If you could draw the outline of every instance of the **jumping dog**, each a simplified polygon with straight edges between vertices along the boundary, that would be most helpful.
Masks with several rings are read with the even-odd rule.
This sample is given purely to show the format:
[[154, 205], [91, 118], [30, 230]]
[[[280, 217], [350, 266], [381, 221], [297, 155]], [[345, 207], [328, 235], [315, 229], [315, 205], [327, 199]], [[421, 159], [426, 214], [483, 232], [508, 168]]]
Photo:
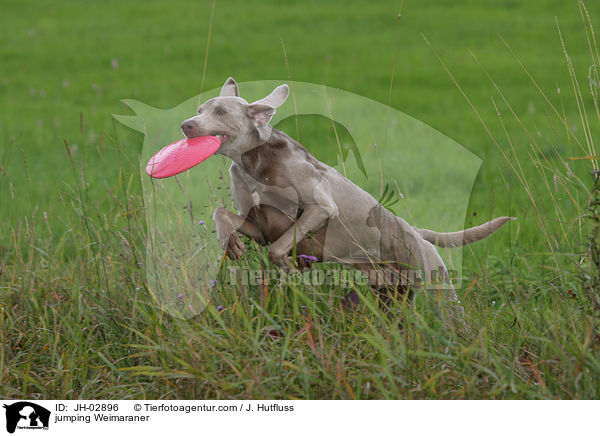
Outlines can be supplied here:
[[420, 271], [422, 282], [431, 281], [432, 276], [444, 284], [443, 291], [435, 294], [445, 295], [451, 318], [463, 324], [463, 310], [449, 281], [446, 266], [433, 244], [443, 247], [456, 247], [487, 238], [512, 218], [499, 217], [479, 226], [456, 232], [442, 233], [414, 227], [382, 206], [375, 198], [332, 168], [316, 159], [306, 148], [286, 134], [269, 125], [270, 120], [289, 95], [289, 88], [284, 83], [260, 101], [249, 103], [239, 96], [238, 85], [232, 77], [224, 83], [219, 96], [207, 101], [199, 107], [197, 115], [184, 121], [180, 127], [187, 138], [210, 135], [216, 136], [222, 141], [217, 153], [231, 158], [230, 177], [232, 194], [238, 209], [237, 213], [219, 206], [213, 214], [218, 239], [231, 259], [240, 259], [246, 248], [238, 232], [263, 245], [268, 245], [268, 256], [273, 263], [289, 269], [295, 261], [289, 257], [295, 244], [297, 255], [306, 258], [349, 264], [367, 273], [373, 287], [382, 270], [391, 270], [399, 277], [409, 269]]

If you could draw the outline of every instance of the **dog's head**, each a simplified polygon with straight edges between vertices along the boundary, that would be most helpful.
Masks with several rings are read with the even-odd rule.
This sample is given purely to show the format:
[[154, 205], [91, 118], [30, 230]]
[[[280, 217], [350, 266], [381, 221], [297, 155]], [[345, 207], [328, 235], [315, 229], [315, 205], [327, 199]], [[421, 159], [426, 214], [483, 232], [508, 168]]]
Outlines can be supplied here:
[[187, 138], [207, 135], [216, 136], [221, 140], [220, 152], [234, 149], [249, 142], [264, 142], [268, 137], [269, 129], [268, 125], [277, 108], [283, 104], [289, 95], [289, 88], [285, 84], [278, 87], [266, 97], [253, 103], [249, 103], [239, 96], [239, 87], [233, 78], [228, 78], [221, 89], [220, 95], [207, 101], [198, 108], [198, 115], [184, 121], [181, 125], [182, 130]]

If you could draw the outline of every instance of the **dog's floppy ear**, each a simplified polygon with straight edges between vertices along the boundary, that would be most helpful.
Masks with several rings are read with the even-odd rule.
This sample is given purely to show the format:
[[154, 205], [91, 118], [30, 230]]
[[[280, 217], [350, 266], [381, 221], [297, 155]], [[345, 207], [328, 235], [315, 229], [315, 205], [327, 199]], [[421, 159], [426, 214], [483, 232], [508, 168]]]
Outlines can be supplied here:
[[229, 77], [225, 82], [221, 90], [219, 95], [220, 97], [229, 96], [234, 96], [239, 97], [239, 91], [238, 86], [235, 80], [231, 77]]
[[287, 84], [284, 84], [279, 86], [266, 97], [253, 103], [254, 104], [262, 104], [270, 106], [276, 108], [282, 105], [286, 100], [289, 95], [289, 88]]
[[276, 112], [276, 108], [284, 103], [289, 94], [289, 87], [285, 84], [278, 87], [266, 97], [247, 106], [247, 114], [256, 128], [261, 140], [266, 141], [270, 130], [266, 128], [273, 116]]
[[247, 108], [247, 112], [248, 116], [252, 119], [256, 127], [259, 128], [264, 127], [268, 124], [275, 113], [276, 112], [275, 107], [260, 102], [256, 102], [251, 104]]

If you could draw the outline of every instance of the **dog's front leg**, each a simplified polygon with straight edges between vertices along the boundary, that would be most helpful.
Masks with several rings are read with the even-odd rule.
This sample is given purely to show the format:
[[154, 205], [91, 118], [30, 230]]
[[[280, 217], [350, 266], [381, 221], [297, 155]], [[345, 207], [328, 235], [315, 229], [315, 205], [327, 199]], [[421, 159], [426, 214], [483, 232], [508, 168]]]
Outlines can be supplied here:
[[270, 245], [268, 253], [270, 259], [273, 263], [287, 268], [287, 258], [295, 243], [299, 243], [311, 232], [315, 232], [325, 226], [330, 218], [336, 217], [339, 213], [337, 206], [331, 193], [331, 189], [329, 184], [324, 178], [316, 178], [310, 172], [298, 177], [303, 178], [303, 182], [296, 185], [298, 189], [298, 196], [304, 209], [301, 215], [297, 220], [282, 236]]
[[283, 235], [269, 246], [268, 254], [270, 261], [283, 267], [289, 266], [286, 261], [290, 251], [293, 249], [294, 241], [298, 243], [310, 233], [318, 230], [326, 224], [330, 216], [328, 211], [319, 206], [312, 206], [304, 211], [300, 217], [293, 226], [286, 231]]
[[213, 214], [213, 220], [215, 223], [217, 234], [217, 238], [222, 247], [224, 247], [228, 256], [233, 260], [239, 260], [245, 249], [243, 242], [239, 236], [238, 231], [254, 240], [260, 244], [265, 244], [263, 236], [256, 225], [247, 219], [232, 212], [223, 207], [218, 207]]

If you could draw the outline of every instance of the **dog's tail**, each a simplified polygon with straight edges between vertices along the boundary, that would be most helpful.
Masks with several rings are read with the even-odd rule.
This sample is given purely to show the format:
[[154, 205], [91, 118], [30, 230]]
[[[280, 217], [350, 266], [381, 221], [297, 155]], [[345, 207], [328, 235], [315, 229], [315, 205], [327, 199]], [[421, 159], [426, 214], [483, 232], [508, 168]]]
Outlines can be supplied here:
[[460, 231], [445, 233], [440, 233], [426, 229], [416, 229], [419, 234], [426, 240], [440, 247], [457, 247], [473, 243], [489, 236], [509, 221], [517, 219], [516, 218], [503, 216], [489, 221], [481, 225]]

